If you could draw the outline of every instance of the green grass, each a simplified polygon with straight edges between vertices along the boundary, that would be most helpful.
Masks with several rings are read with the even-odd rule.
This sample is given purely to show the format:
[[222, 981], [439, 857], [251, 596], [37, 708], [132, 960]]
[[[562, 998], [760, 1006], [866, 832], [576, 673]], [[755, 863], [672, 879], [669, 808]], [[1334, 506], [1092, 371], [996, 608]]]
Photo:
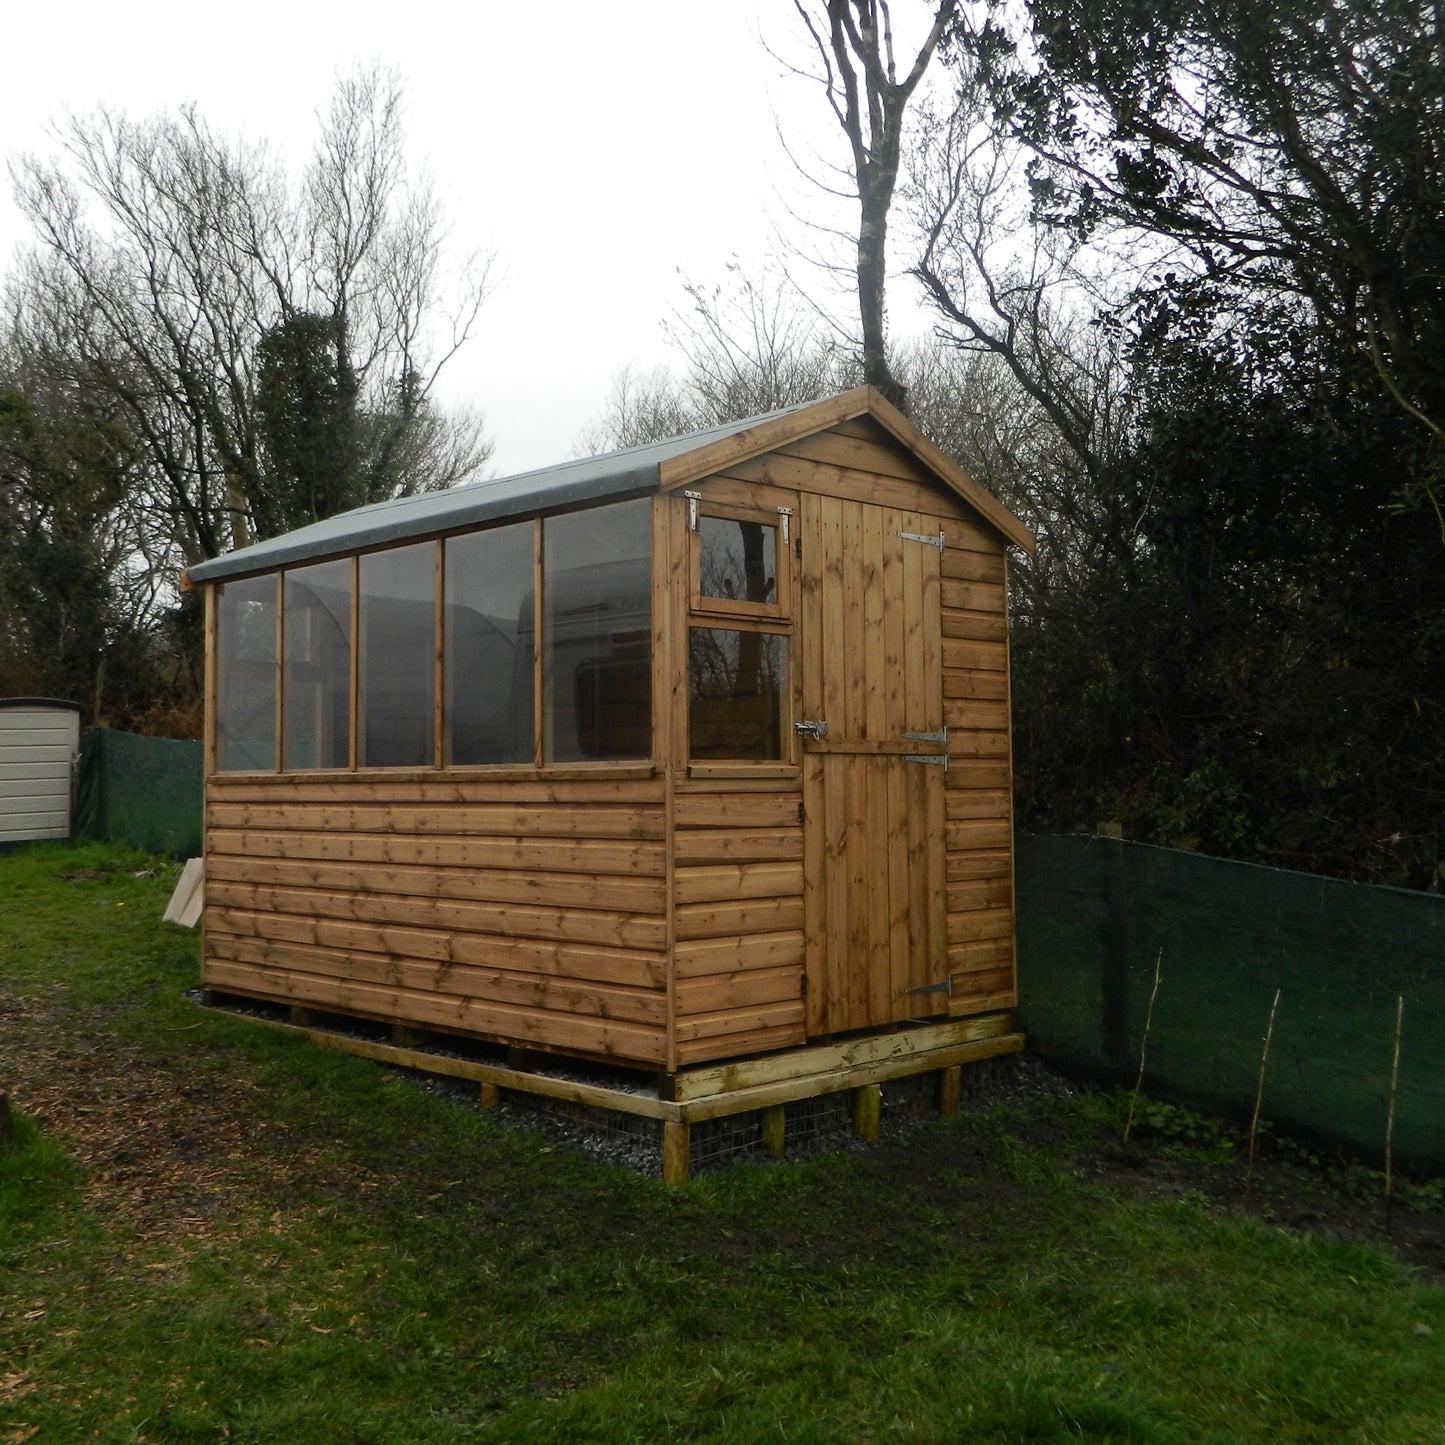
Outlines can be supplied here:
[[102, 1160], [86, 1168], [65, 1147], [67, 1120], [22, 1117], [20, 1144], [0, 1155], [0, 1441], [869, 1441], [1436, 1441], [1445, 1439], [1445, 1291], [1416, 1282], [1387, 1254], [1214, 1217], [1201, 1196], [1135, 1201], [1082, 1177], [1073, 1163], [1113, 1108], [1097, 1098], [935, 1123], [867, 1151], [716, 1172], [677, 1191], [586, 1160], [539, 1135], [507, 1130], [399, 1075], [236, 1020], [200, 1013], [181, 995], [196, 982], [196, 938], [158, 922], [176, 871], [113, 848], [44, 846], [0, 857], [0, 1083], [23, 1112], [46, 1078], [105, 1079], [117, 1120]]

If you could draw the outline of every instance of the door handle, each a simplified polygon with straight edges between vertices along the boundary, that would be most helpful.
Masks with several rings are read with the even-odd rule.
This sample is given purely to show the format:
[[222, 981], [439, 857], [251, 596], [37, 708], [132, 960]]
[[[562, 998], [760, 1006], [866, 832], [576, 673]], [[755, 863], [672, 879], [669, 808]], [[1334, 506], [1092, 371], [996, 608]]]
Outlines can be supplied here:
[[827, 737], [828, 731], [828, 725], [826, 721], [820, 720], [795, 721], [793, 725], [796, 733], [801, 736], [809, 736], [816, 741]]

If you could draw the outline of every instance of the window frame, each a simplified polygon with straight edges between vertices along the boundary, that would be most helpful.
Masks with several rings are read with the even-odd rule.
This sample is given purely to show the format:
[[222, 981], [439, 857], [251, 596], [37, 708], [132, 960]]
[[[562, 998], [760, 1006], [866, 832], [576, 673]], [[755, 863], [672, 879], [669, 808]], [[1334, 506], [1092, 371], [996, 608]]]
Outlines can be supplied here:
[[[711, 501], [704, 496], [696, 501], [697, 525], [688, 525], [688, 556], [689, 612], [724, 618], [778, 623], [791, 621], [793, 613], [793, 539], [784, 537], [784, 519], [795, 520], [791, 511], [759, 505], [742, 505]], [[776, 602], [770, 603], [706, 596], [701, 591], [701, 522], [708, 517], [726, 521], [748, 522], [771, 527], [775, 533], [774, 559]]]

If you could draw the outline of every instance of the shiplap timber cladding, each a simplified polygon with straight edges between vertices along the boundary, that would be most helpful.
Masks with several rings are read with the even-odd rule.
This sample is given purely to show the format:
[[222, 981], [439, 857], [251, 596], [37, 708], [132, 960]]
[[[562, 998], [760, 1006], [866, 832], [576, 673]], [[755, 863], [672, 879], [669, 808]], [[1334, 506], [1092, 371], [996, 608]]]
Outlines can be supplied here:
[[42, 699], [0, 699], [0, 844], [70, 836], [74, 767], [79, 745], [79, 711], [73, 704]]
[[[872, 392], [857, 393], [629, 453], [496, 484], [497, 493], [364, 510], [193, 570], [211, 594], [204, 983], [215, 991], [674, 1072], [928, 1020], [995, 1013], [1015, 1003], [1005, 549], [1032, 543], [1025, 529]], [[318, 591], [309, 628], [330, 611], [352, 649], [350, 696], [287, 695], [284, 649], [284, 591], [258, 579], [385, 546], [433, 544], [439, 599], [472, 595], [445, 571], [468, 553], [445, 540], [476, 527], [512, 527], [519, 597], [474, 622], [468, 687], [447, 673], [453, 605], [435, 602], [435, 689], [414, 701], [430, 722], [407, 735], [435, 740], [429, 767], [359, 767], [358, 718], [358, 638], [386, 624]], [[619, 505], [646, 509], [647, 571], [549, 593], [548, 518]], [[492, 684], [509, 699], [498, 765], [448, 766], [452, 698], [484, 698]], [[277, 741], [300, 717], [316, 729], [353, 723], [348, 767], [284, 771]], [[253, 601], [246, 636], [215, 621], [229, 578]], [[425, 632], [426, 599], [407, 597], [409, 635]], [[469, 747], [486, 750], [495, 721], [471, 726]], [[249, 667], [245, 693], [216, 672]], [[216, 699], [235, 709], [216, 741]], [[600, 553], [595, 578], [622, 576]]]

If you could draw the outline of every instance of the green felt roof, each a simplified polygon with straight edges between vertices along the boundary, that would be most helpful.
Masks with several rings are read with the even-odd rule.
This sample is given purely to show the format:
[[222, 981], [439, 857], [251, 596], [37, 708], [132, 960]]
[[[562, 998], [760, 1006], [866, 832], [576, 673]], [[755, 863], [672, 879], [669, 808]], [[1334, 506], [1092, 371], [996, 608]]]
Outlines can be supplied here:
[[476, 482], [448, 490], [417, 494], [355, 509], [190, 567], [186, 572], [191, 582], [205, 582], [332, 557], [383, 544], [506, 520], [510, 517], [582, 507], [659, 490], [659, 466], [665, 462], [807, 406], [797, 406], [672, 439], [501, 478]]

